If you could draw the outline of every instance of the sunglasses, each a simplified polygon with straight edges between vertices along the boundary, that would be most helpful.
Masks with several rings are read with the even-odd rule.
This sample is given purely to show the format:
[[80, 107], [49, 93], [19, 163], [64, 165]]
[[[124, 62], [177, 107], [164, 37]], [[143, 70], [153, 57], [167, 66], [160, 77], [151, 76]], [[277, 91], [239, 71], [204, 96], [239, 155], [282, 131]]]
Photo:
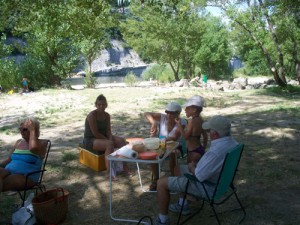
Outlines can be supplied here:
[[28, 128], [21, 128], [23, 127], [19, 128], [19, 129], [21, 132], [25, 132], [28, 131]]
[[178, 114], [178, 112], [170, 111], [165, 111], [166, 114], [174, 115]]

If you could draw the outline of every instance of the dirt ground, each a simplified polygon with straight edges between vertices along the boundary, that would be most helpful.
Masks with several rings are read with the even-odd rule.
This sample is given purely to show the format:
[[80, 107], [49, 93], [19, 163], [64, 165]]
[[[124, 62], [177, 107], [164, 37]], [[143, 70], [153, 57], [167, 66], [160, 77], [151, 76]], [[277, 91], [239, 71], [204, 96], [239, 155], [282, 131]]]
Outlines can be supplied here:
[[[242, 203], [246, 206], [247, 216], [244, 225], [300, 225], [300, 163], [300, 154], [299, 150], [300, 140], [300, 94], [277, 95], [261, 90], [226, 92], [214, 92], [192, 87], [188, 88], [168, 87], [106, 87], [98, 89], [70, 90], [45, 90], [27, 94], [0, 95], [0, 161], [7, 155], [7, 151], [20, 136], [17, 130], [19, 121], [24, 117], [33, 116], [39, 118], [41, 125], [41, 137], [52, 140], [52, 146], [44, 182], [48, 189], [62, 187], [70, 192], [69, 205], [69, 210], [66, 221], [62, 224], [134, 224], [114, 221], [109, 216], [109, 198], [110, 186], [104, 172], [96, 172], [80, 164], [78, 146], [82, 139], [84, 128], [84, 119], [88, 112], [94, 109], [94, 101], [99, 94], [103, 93], [108, 98], [108, 106], [107, 111], [111, 114], [113, 133], [124, 137], [148, 137], [150, 127], [143, 117], [143, 112], [148, 111], [163, 112], [168, 101], [174, 100], [181, 104], [188, 98], [195, 94], [199, 94], [205, 97], [207, 106], [202, 113], [204, 120], [215, 114], [222, 114], [228, 116], [232, 121], [232, 134], [240, 142], [246, 144], [236, 181]], [[119, 182], [113, 182], [113, 216], [138, 219], [145, 215], [152, 216], [157, 215], [157, 202], [155, 193], [143, 193], [140, 187], [135, 164], [129, 164], [130, 168], [136, 173], [132, 176], [121, 174]], [[0, 196], [0, 224], [6, 224], [11, 219], [12, 207], [4, 207], [5, 201], [12, 205], [18, 202], [18, 198], [9, 196], [2, 192]], [[207, 204], [202, 213], [191, 220], [186, 224], [217, 224]], [[220, 216], [223, 224], [236, 224], [241, 215], [241, 211], [224, 212]], [[147, 187], [150, 183], [151, 176], [148, 166], [141, 165], [143, 184]], [[220, 208], [226, 210], [237, 207], [233, 200], [225, 206]], [[168, 161], [163, 167], [163, 174], [168, 175]], [[172, 224], [176, 224], [176, 215], [170, 213]], [[172, 194], [172, 202], [176, 201], [178, 196]], [[184, 164], [184, 159], [178, 161]], [[184, 110], [181, 115], [185, 117]]]

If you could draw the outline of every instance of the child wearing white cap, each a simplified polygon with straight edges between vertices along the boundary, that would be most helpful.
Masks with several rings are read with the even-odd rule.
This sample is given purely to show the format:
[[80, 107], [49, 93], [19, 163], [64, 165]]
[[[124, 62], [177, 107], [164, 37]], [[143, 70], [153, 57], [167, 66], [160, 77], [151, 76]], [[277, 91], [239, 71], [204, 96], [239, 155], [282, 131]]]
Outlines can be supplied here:
[[[203, 155], [205, 153], [205, 149], [207, 145], [208, 137], [207, 133], [203, 130], [202, 126], [203, 120], [201, 116], [202, 109], [206, 105], [203, 97], [196, 95], [187, 100], [187, 102], [182, 106], [185, 107], [185, 112], [188, 119], [188, 123], [186, 129], [182, 126], [180, 120], [177, 119], [175, 120], [183, 137], [186, 141], [188, 153], [187, 159], [187, 163], [193, 162], [197, 163]], [[201, 144], [201, 136], [203, 139]]]

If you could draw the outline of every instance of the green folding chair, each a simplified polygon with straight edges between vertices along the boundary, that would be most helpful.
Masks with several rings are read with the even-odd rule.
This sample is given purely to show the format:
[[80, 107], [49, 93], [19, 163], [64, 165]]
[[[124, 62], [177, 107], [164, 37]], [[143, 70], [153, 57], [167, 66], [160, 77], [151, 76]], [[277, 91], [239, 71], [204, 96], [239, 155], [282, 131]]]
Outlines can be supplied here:
[[239, 223], [239, 224], [245, 219], [246, 213], [245, 209], [242, 205], [237, 195], [237, 189], [233, 183], [244, 147], [244, 144], [240, 144], [227, 153], [224, 161], [222, 167], [218, 180], [217, 184], [215, 185], [215, 189], [212, 196], [209, 195], [206, 186], [207, 182], [200, 182], [195, 176], [188, 174], [184, 174], [188, 179], [185, 191], [184, 198], [185, 202], [187, 195], [194, 195], [191, 193], [187, 193], [188, 187], [191, 182], [199, 182], [202, 186], [205, 192], [206, 196], [199, 200], [202, 200], [202, 205], [198, 210], [188, 217], [181, 223], [180, 222], [183, 206], [178, 218], [177, 225], [183, 224], [200, 212], [204, 205], [204, 202], [208, 202], [212, 209], [219, 225], [221, 224], [220, 220], [215, 209], [215, 205], [220, 205], [226, 201], [232, 196], [234, 195], [239, 205], [243, 212], [243, 216]]

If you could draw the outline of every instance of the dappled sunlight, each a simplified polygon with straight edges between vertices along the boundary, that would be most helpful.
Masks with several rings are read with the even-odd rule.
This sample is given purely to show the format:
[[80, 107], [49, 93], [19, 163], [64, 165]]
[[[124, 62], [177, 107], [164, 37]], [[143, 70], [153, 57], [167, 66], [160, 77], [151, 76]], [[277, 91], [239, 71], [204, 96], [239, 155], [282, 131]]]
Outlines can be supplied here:
[[240, 179], [236, 181], [237, 186], [238, 185], [242, 185], [247, 183], [247, 180], [243, 179]]
[[271, 142], [281, 142], [289, 140], [294, 140], [297, 138], [293, 129], [288, 128], [266, 127], [267, 128], [262, 128], [253, 132], [252, 135], [259, 135], [266, 138], [269, 138]]
[[[176, 101], [182, 105], [186, 99], [196, 94], [200, 94], [205, 98], [207, 105], [201, 113], [204, 121], [216, 114], [226, 115], [232, 122], [232, 133], [238, 142], [246, 144], [241, 160], [236, 181], [241, 200], [247, 207], [248, 218], [242, 223], [246, 225], [259, 224], [268, 224], [265, 219], [261, 221], [251, 215], [257, 215], [262, 218], [266, 214], [270, 215], [269, 219], [274, 218], [278, 221], [278, 210], [275, 204], [280, 203], [282, 208], [288, 208], [293, 211], [297, 209], [295, 201], [300, 192], [296, 190], [299, 185], [300, 135], [299, 129], [300, 125], [298, 105], [300, 101], [295, 98], [290, 101], [282, 96], [256, 95], [256, 91], [217, 92], [205, 91], [193, 87], [185, 88], [169, 87], [133, 88], [115, 88], [87, 89], [75, 91], [67, 90], [47, 90], [34, 93], [31, 98], [21, 95], [1, 96], [0, 101], [1, 113], [1, 149], [0, 156], [5, 157], [8, 151], [20, 135], [17, 131], [19, 119], [32, 115], [37, 116], [41, 122], [41, 137], [48, 138], [53, 142], [44, 178], [47, 189], [62, 187], [70, 192], [69, 209], [66, 225], [81, 224], [92, 224], [96, 221], [100, 221], [104, 224], [114, 224], [109, 215], [109, 181], [106, 177], [106, 171], [97, 172], [79, 163], [79, 152], [77, 148], [83, 137], [85, 116], [94, 108], [94, 102], [97, 96], [102, 93], [108, 98], [107, 112], [111, 113], [112, 130], [114, 134], [125, 137], [149, 137], [150, 126], [142, 115], [146, 111], [164, 112], [165, 105], [170, 101]], [[157, 214], [157, 201], [155, 193], [146, 193], [142, 192], [139, 182], [135, 164], [129, 164], [131, 170], [135, 172], [133, 176], [119, 175], [119, 182], [113, 182], [113, 196], [114, 210], [121, 216], [130, 216], [138, 219], [147, 214], [152, 216]], [[211, 215], [210, 209], [206, 206], [201, 215], [192, 220], [191, 224], [197, 224], [201, 222], [205, 224], [215, 223], [214, 219], [206, 215]], [[151, 174], [149, 166], [141, 166], [141, 170], [144, 188], [147, 189], [151, 182]], [[226, 224], [230, 224], [231, 215], [226, 213], [222, 220]], [[168, 163], [164, 163], [165, 174], [168, 175]], [[172, 195], [171, 202], [177, 201], [177, 195]], [[17, 99], [18, 111], [12, 101]], [[180, 116], [185, 118], [184, 109]], [[176, 215], [171, 214], [171, 218], [175, 219]], [[186, 163], [183, 158], [179, 163]]]
[[273, 155], [269, 157], [269, 159], [274, 160], [280, 159], [278, 158], [281, 156], [277, 155]]

